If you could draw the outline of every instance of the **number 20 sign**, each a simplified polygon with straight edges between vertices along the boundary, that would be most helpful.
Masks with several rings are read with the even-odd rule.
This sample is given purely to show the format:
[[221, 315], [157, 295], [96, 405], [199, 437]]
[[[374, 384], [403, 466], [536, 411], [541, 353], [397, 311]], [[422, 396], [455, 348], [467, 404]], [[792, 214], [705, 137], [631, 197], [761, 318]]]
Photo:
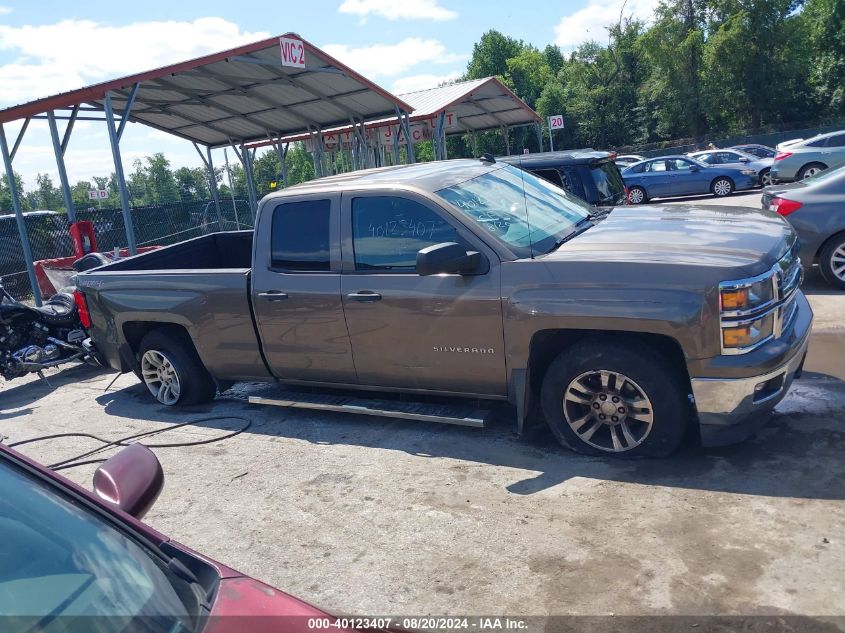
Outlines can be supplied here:
[[290, 66], [300, 68], [305, 68], [305, 60], [304, 56], [305, 52], [304, 44], [301, 40], [282, 37], [280, 38], [281, 58], [282, 66]]
[[553, 115], [548, 117], [549, 123], [549, 128], [553, 130], [560, 129], [564, 128], [564, 121], [562, 115]]

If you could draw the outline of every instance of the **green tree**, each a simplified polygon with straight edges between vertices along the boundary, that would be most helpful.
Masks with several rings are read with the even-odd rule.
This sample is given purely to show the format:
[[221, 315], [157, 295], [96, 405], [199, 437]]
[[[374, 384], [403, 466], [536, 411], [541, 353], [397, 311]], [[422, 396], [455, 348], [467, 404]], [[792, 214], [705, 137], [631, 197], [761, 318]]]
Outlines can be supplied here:
[[38, 173], [36, 177], [37, 189], [37, 206], [42, 209], [57, 211], [61, 210], [65, 210], [63, 197], [59, 188], [54, 186], [49, 174], [43, 173]]
[[489, 30], [482, 35], [478, 43], [473, 46], [473, 51], [464, 79], [478, 79], [491, 76], [504, 77], [508, 71], [507, 60], [518, 55], [524, 47], [523, 42], [504, 35], [500, 32], [495, 30]]
[[807, 0], [801, 17], [805, 20], [808, 31], [808, 49], [810, 53], [810, 79], [815, 95], [825, 113], [836, 116], [845, 115], [845, 0]]
[[655, 22], [642, 37], [641, 50], [648, 72], [639, 88], [641, 134], [639, 141], [700, 136], [706, 129], [706, 121], [701, 99], [701, 87], [700, 74], [706, 30], [706, 6], [704, 0], [663, 0], [655, 12]]
[[173, 173], [180, 196], [183, 201], [192, 200], [197, 201], [210, 199], [211, 197], [208, 175], [208, 171], [203, 167], [190, 168], [188, 167], [180, 167]]
[[175, 177], [170, 168], [170, 163], [163, 153], [159, 152], [145, 158], [146, 162], [147, 197], [149, 204], [160, 204], [179, 200], [179, 192]]
[[[4, 173], [0, 179], [0, 213], [5, 214], [10, 214], [14, 212], [12, 204], [8, 178]], [[16, 173], [14, 176], [20, 203], [22, 210], [29, 210], [31, 207], [29, 201], [27, 200], [22, 178], [20, 174]]]
[[93, 184], [89, 181], [83, 180], [74, 184], [71, 188], [71, 195], [76, 209], [86, 209], [90, 207], [95, 206], [96, 202], [89, 199], [89, 192], [95, 188]]

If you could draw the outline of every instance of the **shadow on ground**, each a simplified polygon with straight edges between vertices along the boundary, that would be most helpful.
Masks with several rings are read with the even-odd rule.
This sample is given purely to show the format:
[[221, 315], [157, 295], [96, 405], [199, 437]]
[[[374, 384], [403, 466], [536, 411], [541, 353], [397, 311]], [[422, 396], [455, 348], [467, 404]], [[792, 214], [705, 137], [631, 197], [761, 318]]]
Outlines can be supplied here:
[[673, 457], [657, 460], [620, 460], [580, 456], [558, 446], [545, 428], [521, 439], [515, 436], [506, 415], [495, 416], [490, 426], [482, 430], [418, 422], [250, 405], [245, 400], [250, 395], [274, 396], [279, 388], [273, 385], [245, 384], [235, 386], [210, 405], [174, 410], [152, 403], [140, 384], [98, 396], [97, 401], [108, 415], [169, 424], [194, 420], [197, 428], [229, 430], [242, 424], [236, 420], [203, 421], [206, 417], [230, 414], [247, 417], [253, 422], [248, 434], [304, 440], [316, 445], [349, 445], [376, 450], [402, 451], [416, 458], [444, 458], [487, 464], [537, 473], [526, 478], [522, 472], [506, 487], [512, 493], [522, 495], [536, 494], [577, 477], [632, 483], [752, 495], [817, 499], [845, 499], [845, 459], [845, 411], [834, 403], [845, 402], [845, 382], [830, 376], [809, 373], [795, 383], [789, 396], [779, 407], [768, 425], [750, 440], [735, 446], [717, 449], [685, 448]]

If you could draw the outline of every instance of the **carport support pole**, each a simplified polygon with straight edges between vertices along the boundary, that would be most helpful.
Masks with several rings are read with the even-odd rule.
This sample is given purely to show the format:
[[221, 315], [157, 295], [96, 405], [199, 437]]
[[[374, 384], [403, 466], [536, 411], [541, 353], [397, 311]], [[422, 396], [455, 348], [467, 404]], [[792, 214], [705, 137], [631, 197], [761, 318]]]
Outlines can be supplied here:
[[257, 206], [258, 202], [257, 195], [257, 191], [255, 185], [253, 171], [253, 161], [254, 155], [248, 148], [241, 146], [241, 149], [250, 200], [253, 224], [254, 227], [257, 211]]
[[539, 152], [542, 153], [543, 151], [543, 142], [542, 129], [539, 123], [535, 123], [535, 128], [537, 136], [539, 147]]
[[[204, 160], [208, 171], [209, 181], [210, 187], [218, 218], [218, 224], [220, 231], [225, 230], [218, 187], [212, 159], [211, 146], [206, 146], [206, 160]], [[199, 147], [195, 144], [195, 145], [199, 153]], [[201, 152], [200, 154], [201, 159], [203, 158]]]
[[[115, 168], [115, 175], [120, 196], [129, 253], [133, 256], [137, 254], [137, 248], [132, 220], [128, 193], [126, 185], [119, 145], [120, 138], [115, 121], [110, 92], [106, 92], [104, 102], [104, 106], [108, 131]], [[124, 111], [120, 132], [122, 131], [128, 112]]]
[[506, 150], [506, 155], [510, 156], [511, 153], [510, 148], [509, 133], [509, 129], [507, 125], [500, 127], [504, 138]]
[[0, 122], [0, 147], [7, 177], [12, 204], [15, 215], [26, 267], [36, 306], [42, 306], [42, 299], [35, 272], [32, 253], [26, 227], [22, 213], [19, 197], [12, 164], [12, 159], [10, 155], [3, 125]]
[[[76, 223], [77, 219], [71, 191], [66, 171], [64, 159], [64, 148], [59, 138], [57, 126], [54, 112], [52, 110], [47, 112], [48, 121], [57, 165], [62, 192], [69, 220], [71, 224]], [[72, 125], [69, 122], [68, 129]]]

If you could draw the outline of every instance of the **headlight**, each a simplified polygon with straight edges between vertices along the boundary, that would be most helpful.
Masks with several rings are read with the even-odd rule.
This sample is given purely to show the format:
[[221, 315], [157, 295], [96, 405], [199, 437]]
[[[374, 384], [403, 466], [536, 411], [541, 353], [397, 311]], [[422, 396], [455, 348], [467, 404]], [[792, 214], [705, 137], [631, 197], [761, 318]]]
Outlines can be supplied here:
[[723, 349], [741, 349], [751, 347], [773, 335], [774, 327], [774, 313], [770, 313], [765, 316], [750, 322], [745, 322], [741, 325], [722, 328]]
[[736, 284], [727, 283], [720, 286], [720, 306], [722, 313], [743, 313], [763, 307], [775, 299], [774, 292], [773, 275], [769, 274], [768, 276], [755, 280]]

